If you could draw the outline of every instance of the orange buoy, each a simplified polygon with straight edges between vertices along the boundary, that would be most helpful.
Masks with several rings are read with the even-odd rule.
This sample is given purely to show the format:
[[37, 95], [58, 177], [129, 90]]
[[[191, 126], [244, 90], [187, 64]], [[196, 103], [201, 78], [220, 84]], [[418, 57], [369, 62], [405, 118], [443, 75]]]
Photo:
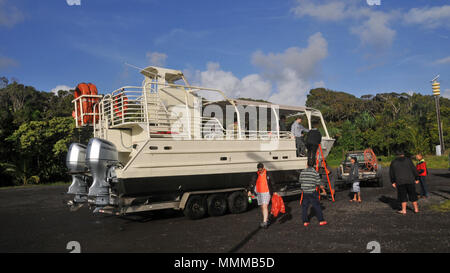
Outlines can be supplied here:
[[[82, 98], [81, 101], [81, 105], [83, 113], [84, 114], [91, 113], [92, 111], [91, 103], [88, 98]], [[85, 83], [81, 83], [77, 85], [76, 89], [78, 89], [82, 96], [85, 95], [90, 95], [90, 91], [89, 86]], [[85, 115], [83, 118], [83, 121], [85, 124], [89, 122], [89, 116]]]
[[[94, 106], [97, 102], [98, 103], [98, 98], [90, 98], [90, 108], [91, 112], [89, 113], [99, 113], [98, 104], [95, 109], [94, 110]], [[90, 93], [90, 95], [98, 95], [98, 91], [95, 85], [91, 83], [86, 84], [88, 85]], [[94, 117], [95, 116], [89, 116], [89, 122], [93, 123]]]

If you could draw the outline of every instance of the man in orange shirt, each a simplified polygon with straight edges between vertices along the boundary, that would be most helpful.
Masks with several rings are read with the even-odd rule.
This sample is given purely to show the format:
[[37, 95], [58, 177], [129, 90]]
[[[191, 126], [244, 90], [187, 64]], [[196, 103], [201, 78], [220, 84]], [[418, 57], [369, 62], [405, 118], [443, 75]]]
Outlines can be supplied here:
[[[267, 228], [269, 224], [268, 218], [269, 214], [268, 206], [270, 202], [272, 193], [273, 193], [273, 189], [274, 181], [272, 177], [267, 171], [262, 163], [258, 163], [257, 168], [258, 169], [257, 173], [253, 178], [250, 184], [250, 189], [254, 190], [256, 193], [258, 204], [261, 207], [263, 216], [263, 221], [259, 226], [263, 228]], [[248, 191], [248, 195], [251, 196], [252, 195], [251, 191]]]

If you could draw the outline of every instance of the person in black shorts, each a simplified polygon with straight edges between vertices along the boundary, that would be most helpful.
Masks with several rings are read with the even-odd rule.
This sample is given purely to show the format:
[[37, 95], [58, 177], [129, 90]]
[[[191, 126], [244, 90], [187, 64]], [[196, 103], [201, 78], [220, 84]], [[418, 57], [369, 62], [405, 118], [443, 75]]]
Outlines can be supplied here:
[[405, 156], [403, 152], [397, 152], [398, 157], [391, 162], [390, 167], [390, 175], [392, 186], [397, 189], [398, 193], [398, 199], [401, 204], [401, 210], [397, 212], [401, 214], [406, 214], [406, 208], [408, 199], [413, 205], [415, 214], [419, 212], [417, 200], [418, 200], [417, 195], [415, 188], [415, 184], [419, 184], [419, 176], [415, 167], [411, 159]]

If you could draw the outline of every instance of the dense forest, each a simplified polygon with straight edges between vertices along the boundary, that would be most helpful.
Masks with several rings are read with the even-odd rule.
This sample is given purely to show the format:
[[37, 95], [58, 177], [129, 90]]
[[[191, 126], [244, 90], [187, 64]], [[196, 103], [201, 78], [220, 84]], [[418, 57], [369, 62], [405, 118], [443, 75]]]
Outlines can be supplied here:
[[[359, 98], [347, 93], [318, 88], [311, 90], [307, 98], [306, 105], [320, 110], [326, 120], [329, 133], [337, 140], [331, 154], [341, 156], [344, 151], [365, 149], [369, 147], [373, 149], [376, 154], [389, 156], [396, 151], [401, 150], [413, 154], [417, 153], [430, 154], [435, 153], [435, 146], [439, 144], [438, 128], [435, 104], [435, 98], [431, 95], [423, 95], [415, 93], [411, 95], [404, 93], [382, 93], [375, 95], [365, 95]], [[440, 102], [441, 119], [445, 143], [445, 147], [450, 148], [450, 100], [445, 98], [441, 97]]]
[[68, 147], [74, 141], [87, 143], [91, 133], [87, 130], [76, 129], [72, 115], [72, 108], [73, 92], [60, 90], [57, 94], [49, 92], [38, 91], [30, 86], [25, 86], [16, 82], [9, 83], [8, 78], [2, 77], [0, 81], [0, 136], [2, 140], [0, 144], [0, 186], [5, 186], [44, 183], [59, 181], [68, 181], [70, 178], [65, 167], [65, 158]]
[[[71, 115], [73, 92], [60, 90], [55, 94], [50, 92], [38, 91], [33, 87], [24, 85], [15, 81], [11, 82], [3, 76], [0, 80], [0, 136], [2, 140], [0, 144], [0, 186], [45, 183], [70, 180], [65, 167], [65, 158], [68, 147], [72, 142], [87, 143], [92, 134], [90, 128], [77, 129]], [[331, 155], [341, 156], [344, 151], [362, 149], [368, 147], [373, 148], [377, 154], [388, 155], [399, 148], [410, 152], [434, 153], [435, 145], [439, 144], [434, 100], [431, 96], [388, 93], [358, 97], [345, 93], [320, 88], [311, 90], [305, 105], [321, 110], [324, 116], [331, 136], [337, 139]], [[441, 111], [446, 147], [450, 149], [450, 99], [441, 98]]]

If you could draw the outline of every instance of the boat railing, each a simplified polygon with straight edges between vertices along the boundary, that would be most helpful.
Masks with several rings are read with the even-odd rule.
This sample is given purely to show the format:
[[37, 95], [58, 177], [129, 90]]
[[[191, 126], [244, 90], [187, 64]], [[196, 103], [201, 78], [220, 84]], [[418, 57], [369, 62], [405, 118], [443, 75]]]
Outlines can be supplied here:
[[[164, 138], [205, 139], [221, 139], [228, 140], [232, 139], [253, 140], [291, 139], [291, 133], [286, 131], [268, 130], [247, 130], [244, 128], [225, 128], [221, 122], [215, 117], [200, 117], [190, 116], [180, 117], [167, 110], [161, 101], [158, 92], [152, 89], [158, 87], [144, 88], [140, 86], [126, 86], [115, 90], [106, 96], [92, 96], [88, 95], [79, 97], [76, 102], [86, 99], [95, 99], [100, 100], [93, 107], [93, 113], [82, 113], [81, 117], [88, 115], [92, 116], [92, 124], [94, 128], [94, 135], [98, 137], [107, 138], [107, 129], [129, 128], [136, 125], [140, 126], [147, 127], [149, 138]], [[83, 122], [77, 125], [84, 126]]]

